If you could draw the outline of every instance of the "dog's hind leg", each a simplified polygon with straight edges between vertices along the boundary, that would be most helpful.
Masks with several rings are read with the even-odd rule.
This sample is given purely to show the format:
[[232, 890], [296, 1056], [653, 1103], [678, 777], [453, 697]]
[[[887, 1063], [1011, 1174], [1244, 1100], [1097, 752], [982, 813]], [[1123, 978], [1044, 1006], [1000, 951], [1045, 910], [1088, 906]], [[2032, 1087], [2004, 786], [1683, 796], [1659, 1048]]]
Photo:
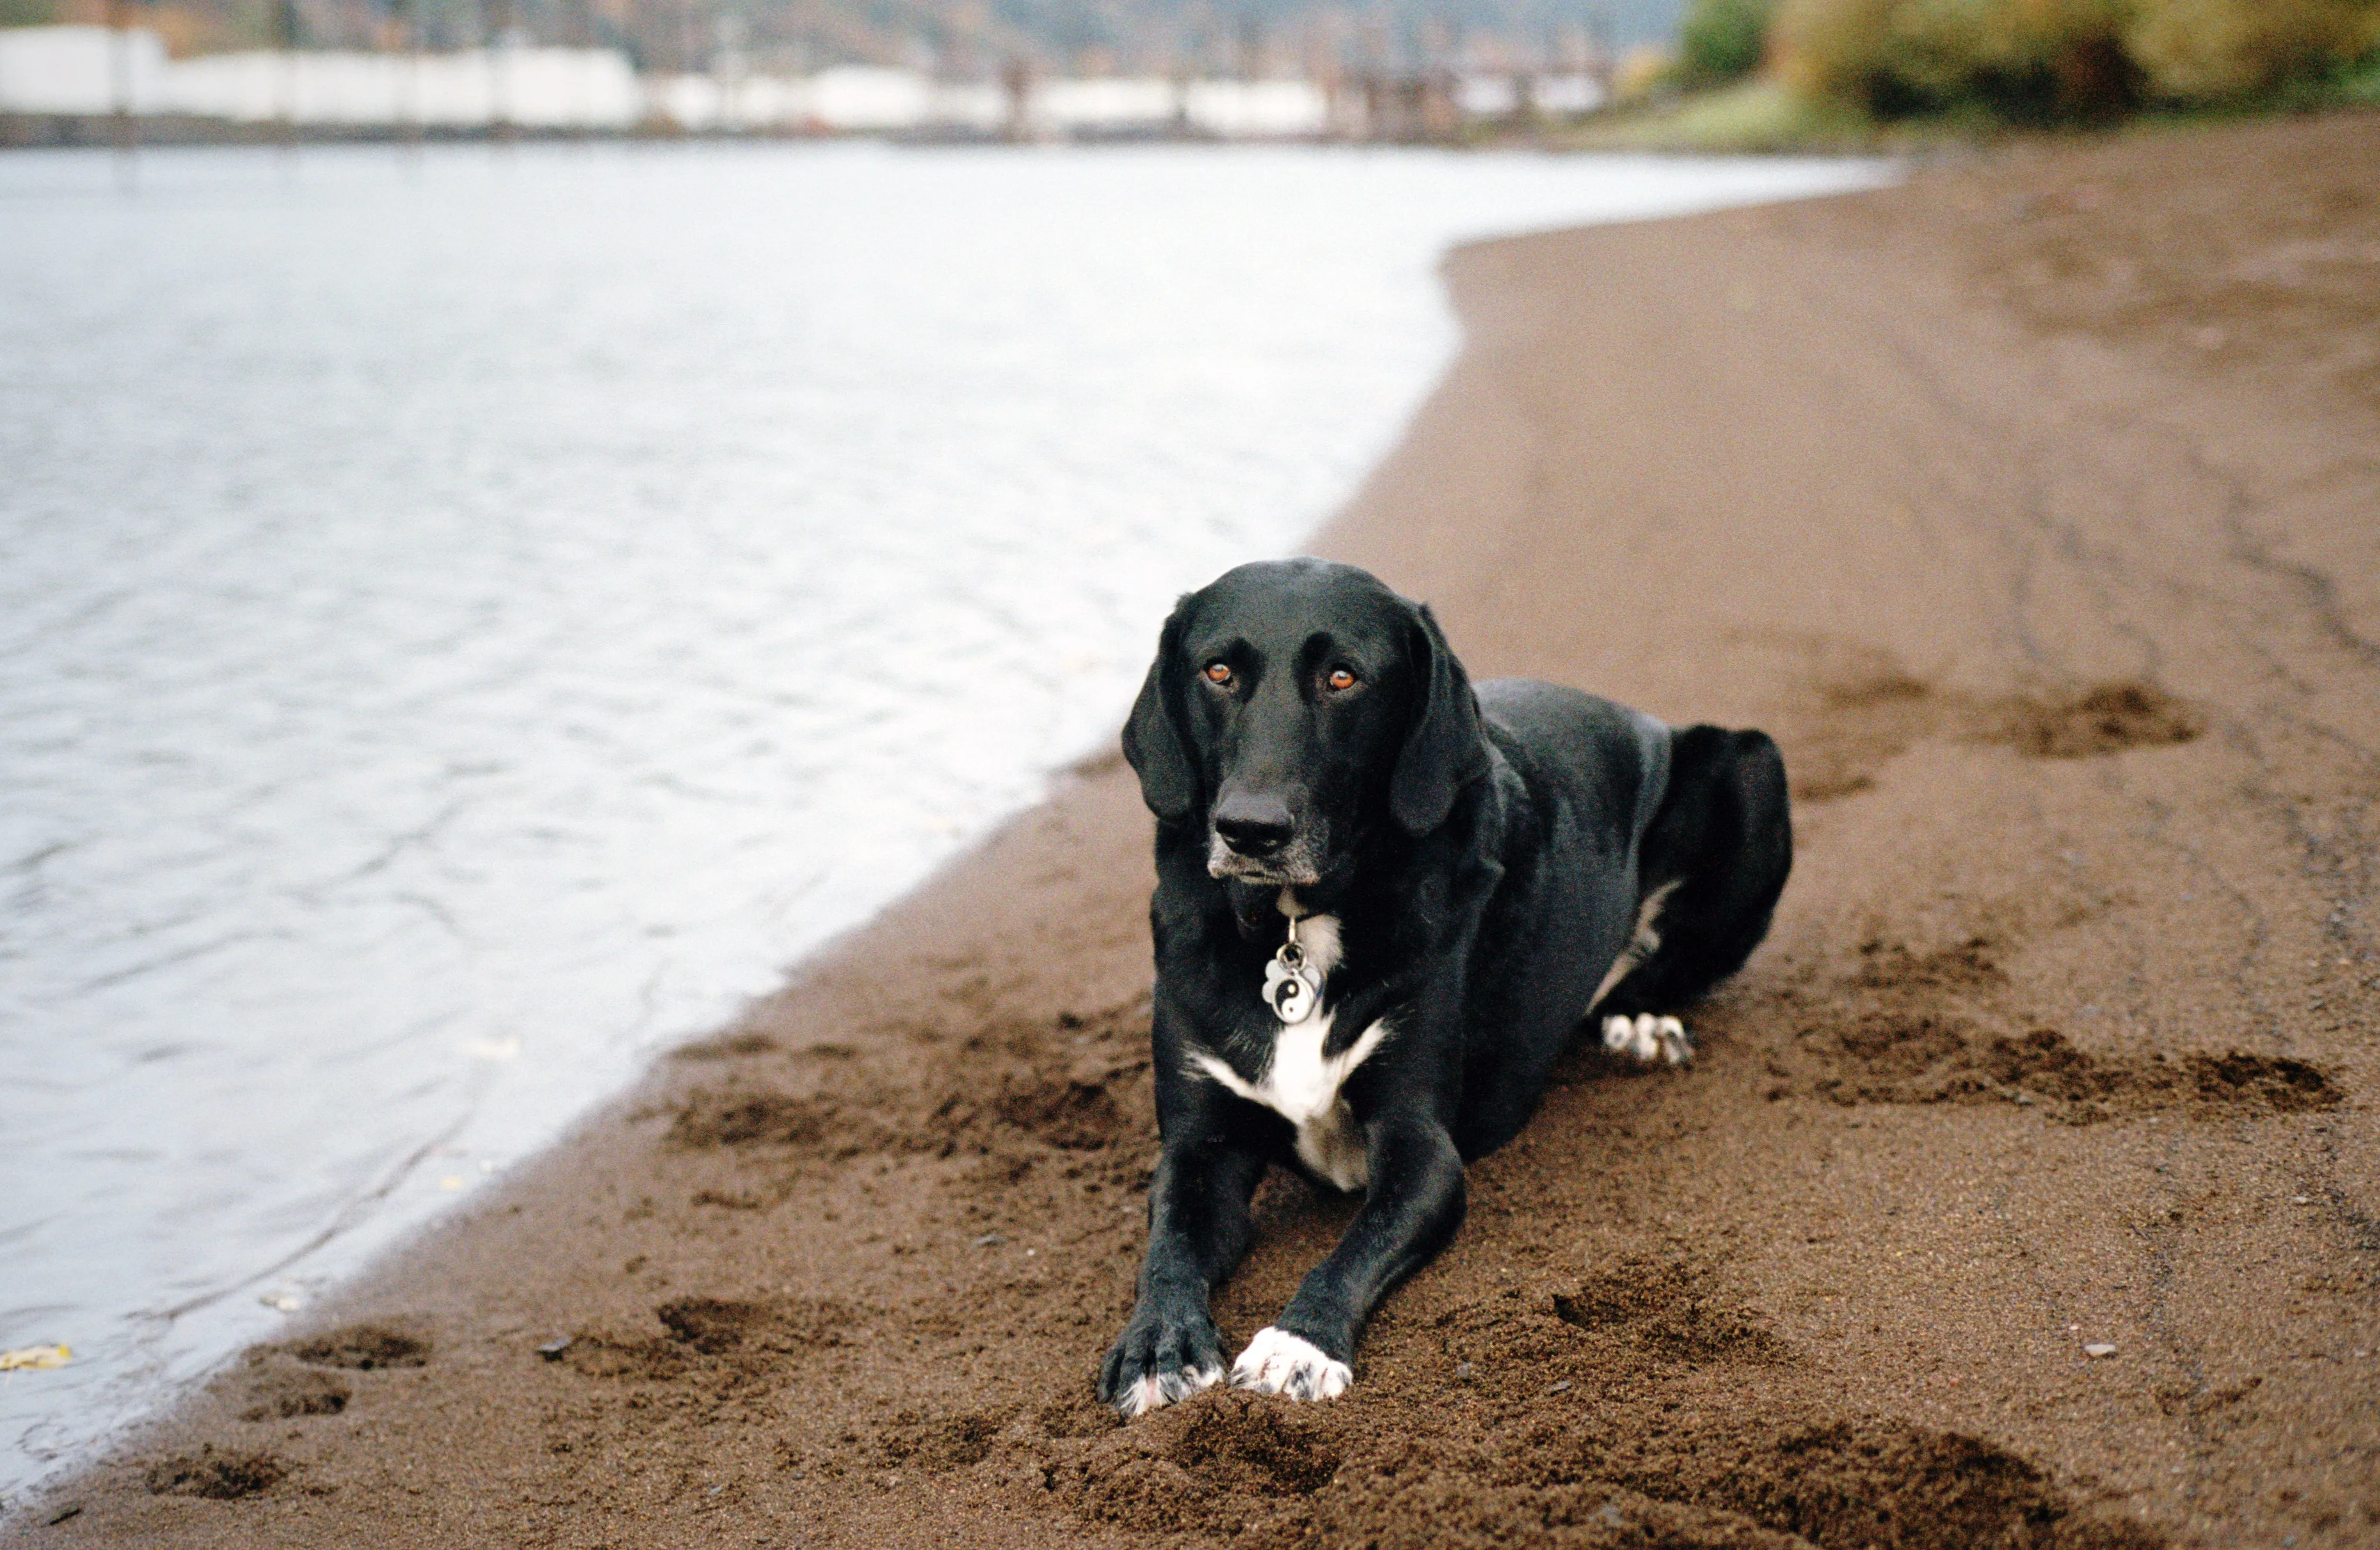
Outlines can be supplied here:
[[1691, 1061], [1695, 1051], [1682, 1021], [1677, 1017], [1641, 1013], [1634, 1016], [1614, 1015], [1602, 1019], [1602, 1043], [1605, 1052], [1648, 1065], [1658, 1063], [1679, 1067]]
[[1775, 744], [1765, 735], [1696, 725], [1675, 734], [1669, 788], [1640, 848], [1644, 899], [1635, 934], [1597, 995], [1606, 1048], [1641, 1059], [1677, 1060], [1693, 1049], [1674, 1014], [1738, 970], [1765, 935], [1791, 865], [1791, 832], [1785, 771]]
[[[1680, 1019], [1644, 1012], [1632, 1016], [1624, 1012], [1601, 1017], [1602, 1048], [1610, 1055], [1645, 1064], [1684, 1065], [1692, 1059], [1694, 1048]], [[1684, 880], [1674, 878], [1651, 889], [1641, 902], [1630, 942], [1607, 971], [1589, 1007], [1591, 1013], [1609, 1002], [1613, 994], [1644, 964], [1657, 956], [1663, 942], [1662, 909]]]

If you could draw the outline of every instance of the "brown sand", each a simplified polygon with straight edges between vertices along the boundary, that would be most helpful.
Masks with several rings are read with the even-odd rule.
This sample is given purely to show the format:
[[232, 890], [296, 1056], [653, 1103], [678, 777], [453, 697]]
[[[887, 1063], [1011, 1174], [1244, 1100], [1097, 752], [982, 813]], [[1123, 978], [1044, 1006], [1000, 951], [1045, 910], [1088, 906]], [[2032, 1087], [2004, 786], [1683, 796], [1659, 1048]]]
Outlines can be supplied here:
[[[1145, 1544], [2086, 1545], [2380, 1544], [2380, 1059], [2373, 1048], [2380, 672], [2380, 117], [2347, 116], [1994, 154], [1872, 197], [1480, 245], [1449, 265], [1470, 348], [1322, 548], [1433, 601], [1472, 668], [1584, 683], [1667, 714], [1773, 728], [1796, 775], [1802, 853], [1770, 945], [1695, 1020], [1706, 1054], [1688, 1072], [1634, 1077], [1576, 1057], [1522, 1140], [1475, 1168], [1469, 1225], [1378, 1318], [1346, 1399], [1312, 1407], [1213, 1393], [1127, 1429], [1091, 1403], [1090, 1374], [1129, 1305], [1153, 1135], [1145, 1047], [1147, 817], [1114, 760], [1095, 761], [1046, 804], [492, 1196], [15, 1521], [9, 1544], [221, 1545]], [[1261, 1246], [1218, 1301], [1227, 1336], [1252, 1333], [1345, 1222], [1348, 1207], [1275, 1180], [1261, 1202]]]

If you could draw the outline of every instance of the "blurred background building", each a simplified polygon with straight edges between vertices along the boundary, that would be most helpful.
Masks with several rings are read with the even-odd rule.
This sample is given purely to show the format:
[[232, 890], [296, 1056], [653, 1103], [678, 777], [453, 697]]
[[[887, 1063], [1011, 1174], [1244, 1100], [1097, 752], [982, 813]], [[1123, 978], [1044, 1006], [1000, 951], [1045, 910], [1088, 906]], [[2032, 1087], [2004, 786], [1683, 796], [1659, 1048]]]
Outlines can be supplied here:
[[1253, 0], [1222, 7], [1206, 0], [0, 0], [0, 112], [16, 141], [73, 140], [112, 115], [141, 117], [145, 135], [206, 134], [206, 127], [284, 125], [314, 132], [548, 130], [773, 133], [898, 132], [931, 138], [1442, 138], [1476, 120], [1586, 113], [1606, 102], [1613, 75], [1633, 54], [1671, 47], [1686, 0]]

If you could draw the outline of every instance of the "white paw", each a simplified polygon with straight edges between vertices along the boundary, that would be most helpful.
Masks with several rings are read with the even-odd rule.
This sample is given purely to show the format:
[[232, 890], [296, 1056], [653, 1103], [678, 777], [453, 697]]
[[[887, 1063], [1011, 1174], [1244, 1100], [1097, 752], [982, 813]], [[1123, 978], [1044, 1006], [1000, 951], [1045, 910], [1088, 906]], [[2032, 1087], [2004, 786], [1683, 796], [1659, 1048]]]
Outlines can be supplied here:
[[1128, 1386], [1116, 1407], [1128, 1421], [1171, 1404], [1220, 1383], [1225, 1374], [1220, 1365], [1198, 1369], [1186, 1369], [1145, 1376]]
[[1305, 1400], [1327, 1399], [1343, 1393], [1353, 1383], [1352, 1368], [1331, 1358], [1306, 1340], [1269, 1325], [1257, 1333], [1233, 1364], [1231, 1379], [1234, 1386]]
[[1606, 1052], [1645, 1064], [1658, 1062], [1675, 1067], [1684, 1065], [1692, 1060], [1694, 1050], [1682, 1022], [1674, 1017], [1641, 1014], [1633, 1018], [1614, 1015], [1604, 1019], [1603, 1044]]

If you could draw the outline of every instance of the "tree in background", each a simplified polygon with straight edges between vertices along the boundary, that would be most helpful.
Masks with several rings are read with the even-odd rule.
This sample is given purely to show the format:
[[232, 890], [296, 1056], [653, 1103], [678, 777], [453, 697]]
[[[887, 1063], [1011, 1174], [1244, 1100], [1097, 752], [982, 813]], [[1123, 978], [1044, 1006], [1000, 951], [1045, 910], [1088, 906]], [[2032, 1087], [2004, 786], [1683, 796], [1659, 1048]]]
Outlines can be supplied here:
[[1778, 18], [1776, 45], [1789, 81], [1805, 93], [1854, 102], [1880, 116], [1896, 117], [1975, 107], [2020, 123], [2105, 116], [2131, 105], [2138, 77], [2123, 52], [2121, 35], [2129, 9], [2126, 0], [1785, 0]]
[[1851, 102], [1883, 118], [1969, 110], [2020, 123], [2070, 122], [2108, 116], [2151, 100], [2192, 103], [2236, 101], [2271, 92], [2290, 81], [2339, 70], [2380, 43], [2380, 0], [1782, 0], [1770, 35], [1771, 49], [1788, 83], [1806, 95]]
[[1774, 0], [1694, 0], [1685, 12], [1680, 37], [1679, 82], [1687, 90], [1698, 90], [1723, 85], [1754, 74], [1763, 64], [1775, 6]]
[[2295, 80], [2321, 75], [2380, 48], [2380, 5], [2350, 0], [2136, 0], [2125, 43], [2158, 95], [2182, 101], [2233, 101], [2270, 94]]

